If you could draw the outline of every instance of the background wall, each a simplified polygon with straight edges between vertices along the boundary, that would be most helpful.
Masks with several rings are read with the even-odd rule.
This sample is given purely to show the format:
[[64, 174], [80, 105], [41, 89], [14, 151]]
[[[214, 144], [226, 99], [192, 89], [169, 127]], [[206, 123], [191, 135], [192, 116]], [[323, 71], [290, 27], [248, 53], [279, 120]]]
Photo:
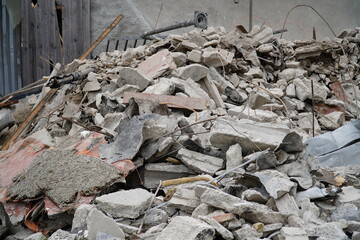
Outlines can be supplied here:
[[[195, 10], [203, 11], [208, 13], [209, 25], [217, 26], [218, 25], [224, 26], [227, 30], [231, 30], [236, 25], [241, 24], [248, 28], [249, 24], [249, 0], [139, 0], [113, 0], [109, 1], [97, 0], [91, 0], [91, 41], [93, 42], [101, 33], [119, 14], [123, 14], [125, 17], [121, 23], [116, 27], [110, 35], [110, 38], [120, 38], [130, 36], [138, 36], [146, 30], [151, 29], [155, 26], [156, 21], [159, 15], [157, 27], [165, 26], [178, 21], [188, 20], [192, 18]], [[349, 28], [360, 27], [360, 1], [358, 0], [284, 0], [253, 0], [253, 25], [258, 25], [265, 24], [275, 29], [280, 29], [287, 12], [293, 7], [299, 4], [308, 4], [315, 8], [328, 22], [338, 35], [342, 29]], [[333, 37], [333, 35], [321, 18], [309, 8], [297, 8], [290, 15], [286, 26], [290, 31], [283, 36], [289, 39], [308, 39], [312, 37], [312, 28], [316, 27], [317, 38], [321, 39], [325, 37]], [[106, 40], [94, 52], [95, 56], [106, 49]], [[180, 32], [191, 30], [191, 27], [177, 31]]]

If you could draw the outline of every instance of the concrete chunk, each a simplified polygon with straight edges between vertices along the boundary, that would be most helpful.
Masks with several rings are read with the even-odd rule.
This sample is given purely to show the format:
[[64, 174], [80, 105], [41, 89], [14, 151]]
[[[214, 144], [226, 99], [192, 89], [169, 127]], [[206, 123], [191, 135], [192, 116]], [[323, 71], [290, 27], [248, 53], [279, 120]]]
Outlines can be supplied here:
[[309, 239], [306, 233], [303, 229], [294, 227], [283, 227], [280, 231], [281, 236], [280, 237], [281, 240], [304, 240]]
[[243, 159], [242, 156], [242, 149], [240, 145], [239, 144], [235, 144], [231, 146], [230, 147], [226, 153], [226, 169], [228, 170], [233, 168], [241, 164]]
[[152, 198], [152, 194], [147, 191], [143, 189], [131, 189], [133, 190], [120, 191], [101, 196], [96, 198], [96, 202], [98, 203], [98, 207], [103, 211], [109, 214], [114, 217], [136, 218], [140, 216], [149, 206], [150, 202]]
[[214, 207], [226, 210], [228, 212], [235, 213], [239, 215], [240, 215], [246, 211], [253, 209], [253, 204], [239, 198], [226, 193], [219, 190], [209, 189], [208, 189], [201, 195], [200, 199], [202, 203], [205, 203]]
[[187, 211], [191, 213], [194, 209], [200, 205], [201, 203], [199, 198], [195, 196], [195, 192], [194, 190], [186, 189], [180, 189], [180, 190], [176, 192], [170, 200], [169, 202], [171, 207], [174, 207], [182, 210]]
[[75, 240], [77, 236], [76, 234], [72, 234], [66, 231], [60, 229], [58, 230], [52, 234], [50, 238], [47, 239], [50, 240], [64, 240], [62, 239], [71, 240]]
[[344, 125], [345, 120], [344, 113], [335, 111], [335, 112], [330, 113], [323, 116], [319, 119], [319, 121], [325, 128], [326, 129], [330, 130], [334, 130]]
[[195, 171], [200, 173], [204, 173], [212, 175], [217, 171], [223, 168], [224, 164], [224, 160], [219, 158], [203, 154], [193, 151], [191, 151], [183, 148], [178, 151], [177, 157], [183, 161], [189, 168], [194, 170]]
[[[297, 98], [302, 101], [306, 100], [307, 99], [312, 99], [311, 80], [306, 78], [301, 79], [297, 77], [294, 81], [295, 89]], [[323, 101], [325, 100], [327, 96], [327, 92], [324, 87], [323, 85], [322, 85], [318, 82], [314, 80], [313, 82], [314, 92], [314, 99]]]
[[100, 232], [106, 233], [115, 237], [118, 237], [122, 239], [125, 239], [125, 235], [123, 231], [122, 230], [113, 219], [107, 216], [100, 211], [96, 209], [93, 209], [90, 213], [86, 219], [88, 232], [88, 239], [91, 240], [96, 240], [97, 238], [97, 233]]
[[163, 181], [166, 180], [179, 178], [184, 177], [186, 177], [190, 175], [195, 175], [196, 173], [183, 164], [179, 165], [177, 165], [169, 163], [152, 163], [150, 164], [146, 164], [145, 166], [144, 177], [144, 186], [147, 188], [155, 188], [159, 185], [159, 181]]
[[209, 47], [209, 48], [204, 49], [204, 51], [202, 55], [203, 61], [204, 64], [209, 67], [215, 67], [224, 66], [230, 63], [231, 63], [232, 60], [235, 54], [224, 49], [221, 49]]
[[141, 91], [142, 91], [151, 83], [151, 79], [141, 74], [136, 70], [132, 68], [126, 67], [124, 67], [119, 69], [119, 77], [117, 81], [117, 85], [120, 87], [125, 86], [126, 84], [138, 86], [140, 90]]
[[232, 144], [239, 143], [243, 150], [243, 153], [247, 153], [261, 149], [268, 149], [266, 148], [274, 149], [282, 142], [285, 137], [290, 131], [289, 129], [272, 125], [259, 124], [255, 122], [251, 121], [247, 121], [231, 120], [224, 118], [216, 121], [211, 131], [211, 135], [210, 140], [212, 146], [223, 149], [228, 149]]
[[148, 58], [144, 61], [140, 63], [137, 69], [139, 73], [148, 78], [151, 79], [157, 78], [167, 72], [169, 72], [176, 68], [176, 65], [170, 53], [167, 49], [165, 49], [160, 51]]
[[172, 219], [169, 224], [156, 238], [156, 240], [174, 240], [174, 236], [178, 240], [212, 240], [215, 234], [215, 231], [213, 227], [201, 221], [191, 217], [181, 216], [177, 216]]
[[230, 240], [234, 239], [234, 238], [233, 234], [222, 225], [215, 220], [211, 218], [207, 217], [200, 217], [200, 219], [204, 221], [213, 227], [225, 240]]
[[262, 237], [262, 233], [257, 231], [256, 229], [251, 226], [247, 224], [245, 224], [239, 229], [234, 232], [234, 236], [236, 240], [256, 240], [261, 238]]
[[208, 74], [209, 70], [208, 68], [202, 65], [198, 64], [192, 64], [190, 65], [189, 65], [175, 69], [172, 73], [173, 76], [178, 77], [181, 79], [186, 80], [189, 78], [190, 78], [196, 82], [203, 78]]
[[264, 186], [267, 191], [270, 195], [272, 198], [277, 199], [289, 192], [291, 188], [295, 187], [295, 183], [290, 180], [288, 176], [276, 170], [265, 170], [263, 171], [254, 173], [254, 175], [258, 177], [260, 181]]

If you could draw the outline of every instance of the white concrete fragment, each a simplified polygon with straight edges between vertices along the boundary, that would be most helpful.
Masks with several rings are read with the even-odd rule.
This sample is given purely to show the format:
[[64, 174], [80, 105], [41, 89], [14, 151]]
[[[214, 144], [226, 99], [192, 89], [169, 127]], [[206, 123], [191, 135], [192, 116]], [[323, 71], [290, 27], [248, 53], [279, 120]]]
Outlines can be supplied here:
[[287, 68], [283, 70], [283, 71], [278, 74], [278, 78], [281, 79], [290, 80], [295, 78], [304, 77], [307, 72], [306, 70], [299, 68]]
[[208, 91], [209, 95], [214, 101], [217, 107], [220, 108], [225, 108], [225, 106], [218, 89], [215, 85], [212, 79], [208, 76], [204, 78], [203, 79], [204, 83]]
[[228, 170], [233, 168], [241, 164], [243, 159], [242, 154], [242, 149], [240, 145], [239, 144], [235, 144], [231, 146], [230, 146], [226, 153], [226, 169]]
[[197, 219], [191, 217], [183, 216], [178, 216], [173, 218], [172, 218], [170, 222], [167, 227], [163, 230], [161, 232], [156, 238], [156, 240], [174, 240], [174, 236], [178, 240], [200, 240], [198, 239], [207, 240], [212, 240], [215, 234], [214, 228], [207, 224]]
[[249, 106], [242, 105], [228, 110], [228, 115], [237, 117], [240, 119], [245, 118], [243, 119], [248, 119], [259, 122], [270, 122], [275, 121], [278, 117], [279, 116], [275, 113], [270, 111], [264, 110], [254, 110], [248, 107]]
[[245, 224], [239, 229], [235, 231], [234, 232], [234, 236], [236, 240], [252, 240], [259, 239], [262, 237], [262, 233], [257, 231], [256, 229], [251, 226], [247, 224]]
[[251, 203], [234, 196], [231, 195], [219, 190], [210, 189], [206, 189], [203, 193], [200, 198], [201, 202], [217, 208], [223, 209], [227, 211], [228, 212], [234, 213], [240, 215], [245, 211], [255, 208], [253, 207], [255, 206]]
[[125, 86], [126, 84], [138, 86], [140, 90], [141, 91], [142, 91], [151, 83], [152, 79], [149, 78], [142, 75], [135, 69], [127, 67], [124, 67], [119, 69], [119, 77], [117, 81], [117, 85], [120, 87]]
[[182, 160], [182, 162], [186, 164], [189, 168], [194, 170], [195, 171], [200, 173], [204, 173], [212, 175], [219, 170], [223, 168], [224, 164], [224, 160], [220, 158], [215, 157], [203, 154], [183, 148], [178, 151], [177, 157]]
[[172, 56], [175, 63], [177, 67], [181, 67], [185, 65], [187, 58], [186, 54], [185, 54], [181, 52], [171, 52], [171, 56]]
[[[313, 98], [312, 95], [311, 80], [306, 78], [301, 79], [297, 77], [294, 81], [295, 89], [297, 98], [302, 101]], [[327, 96], [327, 92], [325, 88], [326, 87], [322, 85], [318, 82], [314, 80], [313, 81], [314, 95], [314, 99], [316, 100], [325, 101], [325, 100]]]
[[194, 190], [186, 189], [179, 189], [179, 191], [177, 191], [169, 201], [170, 205], [168, 206], [173, 207], [186, 211], [187, 211], [191, 213], [196, 207], [198, 207], [201, 203], [199, 198], [195, 196], [195, 192]]
[[61, 229], [58, 230], [52, 234], [48, 240], [65, 240], [63, 239], [70, 240], [74, 240], [78, 237], [77, 236], [76, 234], [72, 234], [68, 232]]
[[92, 210], [96, 208], [95, 205], [86, 204], [82, 204], [76, 209], [72, 223], [71, 233], [72, 232], [76, 232], [86, 227], [86, 219], [89, 214]]
[[256, 68], [250, 68], [249, 71], [244, 74], [246, 76], [256, 78], [263, 78], [264, 76], [263, 72], [262, 71], [259, 67], [254, 67]]
[[230, 240], [234, 239], [234, 238], [233, 234], [222, 225], [220, 223], [213, 219], [212, 218], [203, 216], [199, 218], [204, 221], [213, 227], [225, 240]]
[[279, 198], [285, 194], [290, 192], [291, 188], [296, 187], [295, 183], [291, 181], [287, 175], [276, 170], [265, 170], [258, 172], [254, 173], [254, 175], [258, 177], [260, 181], [264, 186], [267, 191], [270, 195], [272, 197], [275, 199]]
[[198, 50], [193, 50], [190, 52], [188, 52], [187, 56], [188, 60], [193, 62], [200, 63], [201, 61], [202, 52]]
[[280, 231], [281, 236], [280, 239], [285, 240], [304, 240], [309, 239], [306, 232], [303, 229], [294, 227], [283, 227]]
[[96, 240], [97, 233], [100, 232], [106, 233], [111, 235], [115, 237], [118, 237], [122, 239], [125, 239], [125, 235], [123, 231], [122, 230], [113, 219], [107, 216], [100, 211], [96, 209], [93, 209], [89, 214], [87, 218], [86, 218], [88, 233], [88, 239], [91, 240]]
[[150, 202], [152, 198], [152, 194], [147, 191], [143, 189], [134, 189], [128, 190], [120, 191], [101, 196], [96, 198], [96, 202], [98, 203], [98, 207], [103, 211], [109, 214], [114, 217], [136, 218], [140, 216], [143, 212], [145, 210], [149, 207]]
[[326, 129], [330, 130], [334, 130], [340, 127], [344, 124], [345, 120], [345, 116], [343, 112], [338, 112], [336, 111], [325, 115], [320, 118], [319, 117], [319, 121], [325, 128]]
[[202, 65], [198, 64], [193, 64], [189, 65], [175, 69], [172, 73], [172, 75], [181, 79], [186, 80], [189, 78], [190, 78], [196, 82], [203, 78], [208, 74], [209, 70], [208, 68]]
[[203, 62], [206, 66], [211, 67], [215, 67], [224, 66], [230, 63], [231, 63], [232, 60], [235, 54], [224, 49], [214, 48], [210, 47], [205, 49], [204, 50], [202, 56]]
[[247, 153], [261, 149], [268, 149], [266, 148], [274, 149], [282, 142], [284, 138], [291, 131], [284, 126], [279, 126], [274, 124], [268, 125], [264, 124], [260, 124], [256, 122], [250, 121], [234, 120], [230, 120], [225, 118], [221, 118], [213, 124], [215, 125], [211, 130], [211, 134], [210, 141], [213, 147], [217, 147], [223, 149], [228, 149], [232, 144], [239, 143], [243, 150], [243, 153]]

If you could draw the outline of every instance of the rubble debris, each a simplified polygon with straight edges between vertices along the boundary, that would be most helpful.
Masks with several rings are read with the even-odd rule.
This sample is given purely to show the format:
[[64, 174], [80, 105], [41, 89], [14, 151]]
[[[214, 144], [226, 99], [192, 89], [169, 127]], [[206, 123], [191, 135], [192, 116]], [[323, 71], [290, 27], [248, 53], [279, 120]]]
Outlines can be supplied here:
[[[249, 34], [240, 26], [227, 33], [223, 27], [210, 27], [201, 31], [196, 30], [180, 35], [169, 35], [166, 39], [157, 38], [145, 45], [123, 51], [104, 52], [96, 59], [76, 60], [64, 67], [66, 73], [85, 71], [89, 74], [76, 82], [61, 82], [52, 97], [42, 102], [43, 106], [29, 125], [24, 122], [49, 90], [46, 86], [40, 94], [31, 95], [17, 102], [10, 98], [1, 99], [0, 122], [0, 145], [11, 148], [0, 153], [0, 197], [10, 221], [15, 227], [9, 238], [43, 238], [41, 233], [34, 235], [23, 227], [42, 232], [50, 239], [68, 238], [107, 239], [175, 239], [275, 239], [356, 239], [360, 235], [359, 210], [359, 115], [360, 111], [359, 64], [359, 29], [346, 30], [336, 39], [291, 41], [275, 37], [271, 28], [264, 26], [254, 26]], [[11, 147], [8, 140], [20, 127], [25, 128]], [[4, 225], [9, 221], [0, 218], [0, 235]]]
[[103, 189], [117, 182], [124, 182], [122, 172], [115, 167], [110, 165], [95, 157], [83, 155], [75, 155], [72, 150], [45, 150], [33, 160], [28, 169], [16, 177], [16, 179], [8, 189], [10, 198], [21, 199], [29, 199], [39, 197], [42, 193], [48, 196], [60, 207], [65, 207], [73, 203], [79, 193], [82, 193], [89, 196], [99, 193]]
[[120, 191], [101, 196], [96, 198], [96, 202], [98, 203], [99, 208], [105, 212], [109, 213], [111, 216], [116, 217], [137, 218], [144, 210], [148, 208], [151, 200], [152, 196], [148, 191], [141, 189], [134, 189], [126, 191]]
[[212, 175], [217, 171], [223, 168], [224, 164], [224, 163], [223, 159], [207, 155], [206, 155], [196, 152], [182, 148], [178, 152], [177, 157], [185, 164], [191, 169], [195, 171], [200, 173], [204, 173]]
[[131, 98], [140, 99], [150, 99], [155, 101], [159, 103], [160, 104], [165, 104], [169, 106], [170, 107], [179, 108], [183, 108], [191, 110], [203, 110], [207, 109], [207, 103], [206, 99], [187, 97], [175, 96], [161, 95], [155, 94], [135, 93], [125, 92], [124, 97], [124, 103], [128, 103]]
[[114, 220], [104, 214], [100, 211], [96, 209], [93, 209], [89, 214], [86, 219], [87, 226], [88, 232], [88, 239], [91, 240], [96, 240], [99, 232], [104, 233], [106, 233], [114, 237], [118, 237], [121, 239], [125, 239], [125, 235], [121, 228], [120, 228]]
[[175, 235], [177, 239], [182, 240], [210, 239], [213, 239], [215, 232], [214, 228], [207, 224], [201, 221], [191, 217], [183, 216], [179, 216], [172, 218], [170, 222], [167, 227], [163, 230], [161, 232], [155, 239], [162, 240], [171, 240]]

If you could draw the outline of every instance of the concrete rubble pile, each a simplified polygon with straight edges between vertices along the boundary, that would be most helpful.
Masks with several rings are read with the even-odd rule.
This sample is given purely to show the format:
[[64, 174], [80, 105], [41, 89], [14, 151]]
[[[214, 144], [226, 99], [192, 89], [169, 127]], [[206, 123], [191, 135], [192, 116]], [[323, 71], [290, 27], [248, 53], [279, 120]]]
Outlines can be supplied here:
[[[104, 52], [95, 60], [75, 60], [64, 68], [64, 74], [91, 68], [95, 69], [82, 81], [63, 84], [20, 138], [8, 150], [0, 152], [0, 234], [0, 238], [13, 239], [83, 239], [95, 240], [116, 239], [173, 240], [242, 239], [360, 239], [360, 159], [358, 142], [360, 138], [360, 96], [359, 53], [360, 31], [355, 29], [345, 30], [337, 38], [320, 41], [314, 40], [290, 41], [274, 37], [272, 28], [255, 26], [250, 33], [243, 33], [240, 28], [227, 32], [221, 27], [210, 27], [202, 31], [195, 30], [182, 35], [171, 35], [165, 39], [158, 39], [149, 44], [124, 51]], [[45, 86], [40, 94], [28, 96], [10, 108], [0, 110], [0, 145], [4, 145], [49, 89]]]

